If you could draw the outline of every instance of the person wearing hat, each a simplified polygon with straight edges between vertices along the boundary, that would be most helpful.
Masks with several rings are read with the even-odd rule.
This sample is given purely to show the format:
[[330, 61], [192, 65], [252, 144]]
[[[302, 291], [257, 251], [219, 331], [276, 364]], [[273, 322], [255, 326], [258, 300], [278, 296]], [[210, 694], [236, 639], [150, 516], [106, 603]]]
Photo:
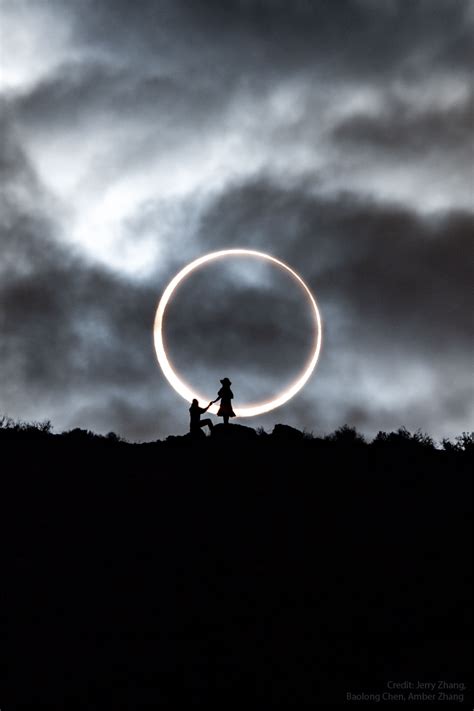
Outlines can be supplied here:
[[235, 417], [235, 414], [233, 410], [231, 401], [234, 397], [231, 388], [230, 390], [231, 381], [226, 377], [220, 381], [222, 385], [218, 392], [218, 397], [213, 402], [220, 400], [220, 406], [217, 415], [223, 417], [224, 424], [227, 425], [230, 417]]

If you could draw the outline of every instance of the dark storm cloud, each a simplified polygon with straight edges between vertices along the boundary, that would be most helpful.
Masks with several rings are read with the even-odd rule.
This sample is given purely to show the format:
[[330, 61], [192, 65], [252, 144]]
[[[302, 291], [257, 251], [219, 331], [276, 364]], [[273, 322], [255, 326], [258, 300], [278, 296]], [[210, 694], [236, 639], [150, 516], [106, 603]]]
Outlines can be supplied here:
[[461, 158], [460, 153], [465, 154], [465, 160], [472, 162], [474, 158], [474, 91], [447, 107], [432, 108], [425, 110], [416, 109], [410, 102], [388, 96], [380, 114], [355, 114], [344, 120], [334, 128], [334, 140], [352, 144], [357, 151], [361, 146], [397, 154], [413, 156], [422, 153], [456, 151], [456, 158]]
[[[292, 264], [323, 297], [344, 309], [349, 318], [357, 317], [358, 327], [369, 333], [377, 323], [377, 339], [387, 324], [395, 324], [403, 343], [429, 350], [465, 346], [471, 341], [470, 319], [466, 317], [466, 297], [469, 293], [471, 278], [469, 258], [472, 254], [473, 214], [460, 211], [425, 217], [399, 205], [382, 204], [346, 193], [324, 199], [307, 193], [304, 185], [287, 189], [264, 179], [235, 187], [222, 195], [203, 218], [200, 232], [203, 248], [213, 249], [226, 238], [226, 246], [242, 246], [269, 249]], [[447, 338], [440, 339], [440, 329]]]
[[[125, 52], [132, 62], [147, 60], [162, 52], [167, 60], [171, 56], [185, 70], [194, 68], [212, 72], [213, 83], [228, 75], [255, 72], [254, 79], [258, 81], [257, 65], [265, 76], [283, 71], [312, 70], [312, 63], [329, 64], [335, 71], [366, 76], [397, 68], [412, 56], [468, 70], [469, 60], [473, 58], [471, 35], [473, 14], [467, 0], [453, 3], [448, 0], [416, 0], [408, 7], [400, 0], [341, 0], [337, 2], [315, 2], [300, 0], [289, 4], [284, 0], [234, 0], [224, 3], [217, 0], [193, 3], [141, 1], [138, 11], [131, 2], [109, 1], [82, 3], [80, 14], [73, 12], [78, 34], [91, 45], [105, 46], [112, 52]], [[216, 67], [216, 53], [221, 60]]]
[[[2, 365], [1, 376], [2, 408], [16, 416], [29, 412], [37, 401], [45, 402], [44, 415], [59, 408], [63, 422], [79, 424], [78, 412], [81, 393], [94, 402], [98, 388], [102, 417], [102, 429], [116, 420], [115, 405], [123, 409], [123, 398], [133, 401], [134, 392], [156, 378], [149, 327], [155, 308], [156, 292], [145, 285], [137, 285], [92, 265], [54, 240], [58, 225], [44, 213], [48, 198], [22, 152], [11, 135], [5, 134], [7, 147], [2, 162], [3, 173], [8, 176], [2, 201], [2, 253], [0, 290], [1, 356]], [[31, 189], [23, 194], [20, 188], [26, 185]], [[148, 421], [147, 435], [151, 432]], [[140, 428], [132, 424], [137, 433]]]
[[64, 123], [81, 121], [82, 116], [106, 114], [115, 111], [134, 113], [136, 121], [146, 123], [148, 111], [155, 112], [155, 120], [172, 122], [176, 113], [184, 125], [195, 116], [205, 120], [227, 100], [241, 90], [266, 90], [288, 76], [302, 83], [316, 77], [327, 81], [348, 82], [385, 81], [392, 76], [414, 81], [418, 72], [431, 74], [437, 67], [469, 73], [470, 61], [474, 61], [472, 42], [473, 17], [468, 2], [411, 2], [409, 12], [405, 3], [388, 0], [376, 3], [362, 0], [343, 0], [339, 2], [256, 2], [146, 2], [102, 1], [81, 3], [80, 13], [75, 3], [49, 3], [61, 19], [70, 21], [74, 30], [72, 44], [87, 49], [65, 64], [19, 100], [19, 119]]
[[[305, 193], [304, 185], [290, 191], [262, 180], [248, 185], [238, 186], [221, 197], [205, 217], [201, 232], [204, 249], [214, 249], [225, 234], [227, 247], [242, 245], [271, 250], [300, 272], [319, 299], [325, 326], [323, 358], [313, 385], [316, 399], [324, 377], [332, 383], [332, 403], [326, 405], [326, 410], [335, 410], [340, 417], [365, 427], [373, 415], [372, 393], [368, 390], [367, 401], [351, 392], [352, 384], [340, 380], [340, 371], [348, 369], [357, 378], [361, 368], [377, 368], [384, 362], [387, 378], [390, 368], [395, 368], [391, 378], [396, 378], [401, 364], [409, 371], [412, 365], [421, 363], [425, 372], [435, 383], [429, 408], [425, 401], [420, 409], [466, 414], [472, 401], [469, 354], [473, 345], [473, 324], [469, 306], [473, 247], [474, 219], [471, 213], [456, 212], [423, 218], [412, 211], [396, 205], [379, 204], [346, 194], [323, 200]], [[401, 421], [410, 413], [401, 401], [396, 410]], [[314, 410], [314, 402], [308, 401], [307, 421]], [[357, 405], [349, 405], [352, 398], [359, 401]], [[380, 419], [388, 421], [393, 412]], [[344, 363], [338, 356], [343, 351]]]
[[[404, 424], [443, 434], [470, 425], [469, 354], [472, 347], [469, 259], [472, 254], [473, 215], [470, 206], [473, 99], [469, 86], [474, 56], [472, 3], [460, 0], [396, 0], [173, 2], [113, 0], [28, 4], [20, 1], [7, 5], [27, 35], [45, 49], [23, 67], [25, 82], [6, 88], [0, 100], [4, 116], [0, 157], [2, 188], [0, 287], [1, 408], [16, 416], [53, 417], [61, 427], [79, 425], [146, 439], [184, 429], [186, 407], [167, 386], [156, 367], [150, 333], [157, 298], [169, 278], [187, 261], [209, 250], [235, 246], [263, 249], [288, 262], [303, 276], [318, 297], [326, 326], [319, 371], [304, 392], [280, 413], [261, 419], [266, 427], [279, 418], [300, 427], [330, 429], [347, 421], [371, 432]], [[236, 314], [229, 289], [216, 277], [182, 304], [176, 319], [175, 358], [181, 363], [200, 350], [202, 378], [214, 378], [220, 355], [213, 338], [201, 337], [212, 316], [215, 334], [226, 331], [236, 359], [264, 357], [267, 364], [264, 388], [270, 389], [283, 378], [282, 362], [297, 359], [290, 342], [308, 330], [303, 316], [288, 316], [294, 305], [276, 288], [271, 311], [264, 292], [248, 287]], [[85, 214], [85, 231], [96, 228], [100, 250], [71, 237], [71, 226]], [[130, 251], [143, 252], [144, 274], [127, 268], [127, 258], [112, 260]], [[284, 318], [288, 325], [288, 339], [277, 354], [270, 347]], [[47, 63], [49, 44], [66, 28], [67, 41]], [[100, 226], [112, 220], [110, 254]], [[41, 37], [40, 13], [47, 12], [49, 41]], [[115, 212], [131, 194], [133, 198], [116, 225]], [[106, 211], [96, 197], [113, 197]]]

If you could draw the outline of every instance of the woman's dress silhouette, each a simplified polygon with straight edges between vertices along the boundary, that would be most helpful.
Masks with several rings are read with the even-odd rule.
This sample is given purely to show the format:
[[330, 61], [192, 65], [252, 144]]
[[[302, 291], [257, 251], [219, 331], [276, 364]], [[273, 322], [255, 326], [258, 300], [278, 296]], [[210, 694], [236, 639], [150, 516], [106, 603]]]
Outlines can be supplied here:
[[231, 388], [230, 390], [231, 381], [226, 377], [220, 381], [222, 385], [218, 392], [218, 396], [215, 402], [220, 399], [220, 406], [217, 415], [223, 417], [224, 424], [228, 424], [229, 418], [236, 416], [233, 410], [231, 401], [234, 397]]

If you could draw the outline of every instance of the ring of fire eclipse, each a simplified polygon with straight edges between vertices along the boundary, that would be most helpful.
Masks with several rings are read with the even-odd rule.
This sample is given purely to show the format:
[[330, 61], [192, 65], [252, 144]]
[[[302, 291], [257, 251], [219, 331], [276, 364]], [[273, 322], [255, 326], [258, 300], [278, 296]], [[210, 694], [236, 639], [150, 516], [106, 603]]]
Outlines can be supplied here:
[[[315, 330], [314, 344], [310, 358], [303, 371], [289, 387], [271, 400], [257, 404], [233, 409], [237, 417], [250, 417], [269, 412], [290, 400], [306, 383], [310, 377], [317, 363], [321, 349], [322, 335], [321, 317], [315, 299], [306, 284], [296, 272], [283, 262], [265, 253], [247, 249], [228, 249], [207, 254], [195, 260], [182, 269], [170, 282], [164, 291], [157, 308], [154, 323], [154, 343], [158, 362], [167, 380], [179, 395], [189, 402], [195, 398], [199, 401], [206, 401], [205, 397], [194, 391], [179, 378], [168, 359], [164, 346], [163, 337], [163, 326], [166, 307], [173, 293], [178, 286], [190, 273], [208, 262], [222, 258], [237, 256], [246, 256], [253, 257], [273, 263], [289, 273], [294, 280], [301, 286], [306, 295], [314, 316]], [[209, 412], [216, 414], [219, 406], [214, 405], [209, 408]]]

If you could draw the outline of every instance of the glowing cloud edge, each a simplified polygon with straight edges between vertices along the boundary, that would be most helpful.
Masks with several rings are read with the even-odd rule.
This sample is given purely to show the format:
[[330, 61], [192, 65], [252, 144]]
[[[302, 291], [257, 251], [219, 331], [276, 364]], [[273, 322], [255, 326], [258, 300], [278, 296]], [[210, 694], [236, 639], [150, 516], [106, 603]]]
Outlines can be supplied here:
[[[236, 416], [241, 418], [252, 417], [268, 412], [281, 406], [287, 402], [299, 392], [309, 379], [318, 361], [322, 342], [322, 325], [319, 310], [313, 295], [303, 280], [296, 272], [283, 262], [272, 256], [265, 253], [253, 250], [236, 248], [217, 251], [203, 256], [195, 260], [183, 268], [170, 282], [163, 292], [156, 311], [153, 330], [155, 350], [159, 364], [166, 378], [170, 384], [181, 397], [190, 403], [195, 397], [201, 404], [209, 402], [205, 398], [182, 382], [171, 366], [165, 351], [162, 332], [166, 307], [174, 291], [181, 281], [195, 269], [210, 261], [229, 256], [249, 256], [259, 258], [273, 263], [285, 270], [300, 284], [306, 294], [314, 312], [316, 335], [313, 352], [302, 374], [282, 393], [272, 400], [262, 403], [234, 409]], [[208, 411], [217, 415], [219, 405], [212, 405]]]

